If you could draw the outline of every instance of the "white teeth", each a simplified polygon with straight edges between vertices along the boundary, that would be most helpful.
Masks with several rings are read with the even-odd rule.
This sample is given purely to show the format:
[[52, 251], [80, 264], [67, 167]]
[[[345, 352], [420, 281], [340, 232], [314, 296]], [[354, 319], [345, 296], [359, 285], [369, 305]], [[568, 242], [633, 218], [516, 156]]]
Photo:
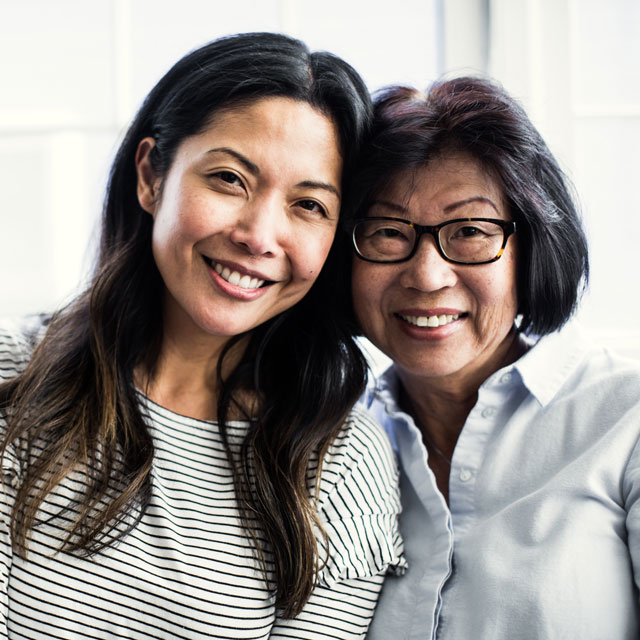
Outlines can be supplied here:
[[459, 314], [452, 315], [446, 314], [440, 314], [442, 315], [426, 316], [407, 316], [401, 315], [400, 317], [411, 324], [420, 327], [436, 327], [443, 326], [452, 322], [459, 318]]
[[234, 285], [247, 289], [256, 289], [262, 286], [265, 281], [257, 278], [253, 278], [247, 274], [243, 275], [236, 271], [231, 271], [228, 267], [224, 267], [218, 263], [212, 262], [211, 264], [216, 272], [225, 280]]

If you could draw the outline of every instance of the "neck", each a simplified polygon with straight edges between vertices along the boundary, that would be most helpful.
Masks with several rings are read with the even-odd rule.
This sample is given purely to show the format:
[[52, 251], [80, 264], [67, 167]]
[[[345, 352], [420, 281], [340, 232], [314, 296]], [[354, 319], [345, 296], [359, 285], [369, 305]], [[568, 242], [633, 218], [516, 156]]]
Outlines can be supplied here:
[[460, 372], [453, 376], [447, 376], [426, 378], [404, 370], [397, 370], [401, 385], [400, 406], [412, 416], [423, 435], [426, 444], [451, 460], [457, 440], [470, 412], [477, 402], [478, 390], [480, 386], [492, 373], [518, 359], [526, 349], [526, 344], [520, 337], [518, 332], [513, 330], [492, 362], [482, 369], [469, 372]]
[[[176, 413], [202, 420], [216, 420], [219, 391], [218, 364], [229, 339], [221, 340], [214, 336], [210, 341], [198, 335], [173, 334], [165, 331], [158, 358], [152, 370], [138, 368], [135, 373], [136, 385], [154, 402]], [[246, 346], [248, 337], [234, 345], [224, 359], [221, 373], [223, 380], [237, 364]]]
[[422, 384], [414, 378], [406, 376], [400, 376], [401, 381], [400, 404], [401, 408], [412, 416], [422, 434], [428, 448], [432, 448], [450, 462], [459, 435], [470, 412], [476, 401], [477, 395], [477, 388], [470, 393], [450, 391], [429, 385]]

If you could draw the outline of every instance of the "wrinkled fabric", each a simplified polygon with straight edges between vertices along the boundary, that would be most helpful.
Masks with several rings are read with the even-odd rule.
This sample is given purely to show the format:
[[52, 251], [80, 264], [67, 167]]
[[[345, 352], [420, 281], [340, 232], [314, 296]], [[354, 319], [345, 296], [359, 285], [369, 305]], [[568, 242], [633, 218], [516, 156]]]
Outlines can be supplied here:
[[638, 595], [640, 556], [640, 363], [622, 358], [589, 343], [574, 324], [541, 339], [519, 361], [494, 373], [479, 389], [477, 402], [464, 425], [452, 459], [448, 507], [427, 464], [428, 454], [413, 419], [397, 407], [398, 381], [393, 366], [369, 388], [360, 402], [387, 428], [401, 462], [403, 511], [401, 526], [409, 568], [404, 578], [388, 577], [368, 636], [369, 640], [428, 640], [498, 640], [541, 639], [620, 640], [640, 637]]

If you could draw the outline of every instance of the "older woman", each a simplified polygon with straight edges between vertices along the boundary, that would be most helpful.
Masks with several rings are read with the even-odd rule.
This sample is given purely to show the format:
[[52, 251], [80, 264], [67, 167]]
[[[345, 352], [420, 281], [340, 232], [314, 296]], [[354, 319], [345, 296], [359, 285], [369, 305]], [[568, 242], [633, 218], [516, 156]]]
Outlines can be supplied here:
[[481, 639], [552, 638], [609, 639], [636, 638], [640, 631], [638, 600], [640, 556], [640, 367], [589, 343], [570, 320], [588, 274], [587, 246], [581, 223], [563, 174], [538, 133], [516, 102], [488, 80], [462, 78], [436, 84], [427, 94], [405, 88], [386, 89], [376, 100], [374, 135], [360, 175], [359, 219], [353, 226], [354, 257], [352, 278], [355, 311], [363, 333], [393, 360], [393, 365], [363, 398], [369, 410], [385, 424], [401, 459], [404, 512], [401, 522], [410, 567], [406, 577], [387, 581], [369, 639]]

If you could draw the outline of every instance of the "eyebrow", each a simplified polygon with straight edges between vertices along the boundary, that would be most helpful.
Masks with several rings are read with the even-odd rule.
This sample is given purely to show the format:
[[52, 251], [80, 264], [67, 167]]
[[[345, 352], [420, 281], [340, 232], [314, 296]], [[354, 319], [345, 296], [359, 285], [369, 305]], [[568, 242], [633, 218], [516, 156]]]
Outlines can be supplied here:
[[306, 180], [301, 182], [296, 185], [298, 187], [316, 189], [322, 189], [334, 194], [340, 200], [340, 193], [338, 189], [333, 185], [329, 183], [320, 182], [314, 181]]
[[[476, 196], [464, 200], [452, 203], [444, 207], [443, 210], [446, 214], [473, 202], [481, 202], [489, 204], [499, 214], [498, 208], [492, 200], [486, 197], [480, 196]], [[378, 199], [372, 202], [371, 206], [380, 205], [402, 214], [407, 215], [409, 211], [407, 207], [401, 205], [390, 201]]]
[[443, 210], [447, 213], [461, 207], [474, 202], [482, 202], [488, 204], [498, 213], [499, 213], [498, 209], [495, 203], [490, 199], [486, 197], [479, 196], [475, 196], [458, 202], [453, 203], [449, 205], [445, 206]]
[[376, 199], [371, 203], [370, 207], [377, 206], [375, 205], [380, 205], [390, 209], [398, 213], [406, 215], [408, 214], [408, 209], [401, 205], [386, 200]]
[[224, 153], [229, 155], [233, 157], [243, 164], [253, 175], [259, 175], [260, 171], [259, 167], [245, 156], [231, 148], [227, 147], [219, 147], [211, 149], [206, 152], [207, 154], [214, 153]]

